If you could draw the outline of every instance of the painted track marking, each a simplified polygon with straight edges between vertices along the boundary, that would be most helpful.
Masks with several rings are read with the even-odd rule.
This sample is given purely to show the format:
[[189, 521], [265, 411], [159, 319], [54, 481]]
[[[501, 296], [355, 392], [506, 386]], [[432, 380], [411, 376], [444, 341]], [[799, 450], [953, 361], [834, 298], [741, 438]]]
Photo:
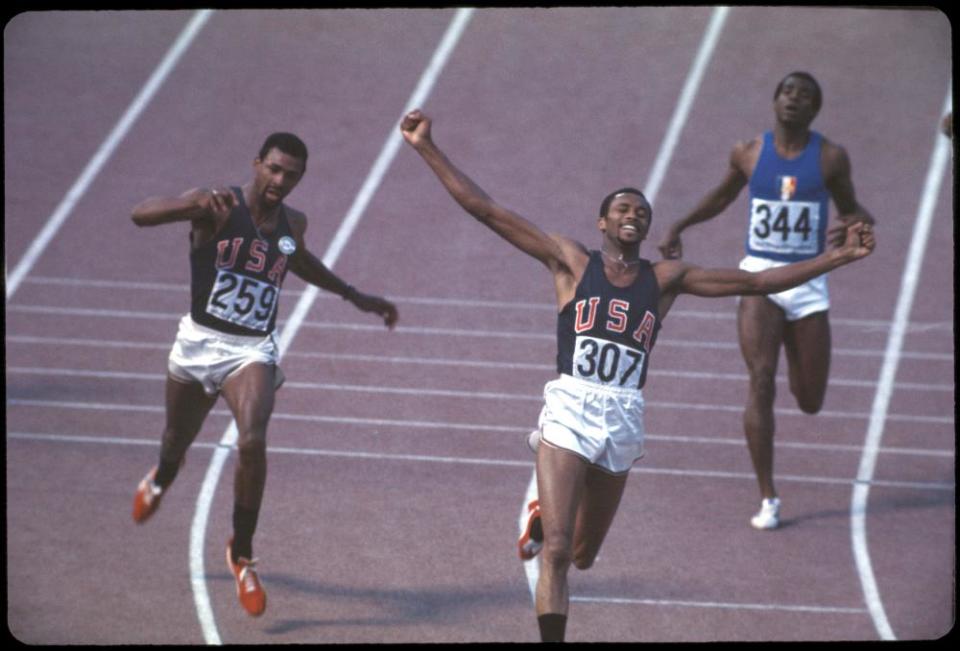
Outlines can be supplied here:
[[[272, 446], [267, 449], [272, 454], [279, 454], [350, 459], [448, 464], [477, 465], [507, 468], [531, 468], [535, 462], [501, 458], [465, 457], [355, 450], [338, 450], [318, 448], [280, 446]], [[54, 442], [68, 444], [91, 444], [159, 447], [159, 443], [153, 438], [138, 439], [107, 434], [59, 434], [15, 431], [7, 433], [7, 439]], [[753, 482], [755, 478], [751, 472], [718, 471], [695, 469], [640, 466], [631, 469], [631, 475], [673, 476]], [[877, 487], [954, 493], [956, 488], [955, 482], [888, 480], [872, 480], [870, 484]], [[837, 477], [806, 475], [784, 475], [780, 480], [791, 483], [826, 486], [840, 486], [847, 487], [858, 484], [858, 480], [847, 477]], [[221, 444], [200, 441], [193, 445], [198, 448], [217, 449]], [[952, 453], [943, 450], [939, 456], [952, 459]]]
[[196, 35], [209, 19], [213, 10], [200, 10], [195, 13], [151, 76], [54, 211], [15, 268], [6, 278], [6, 301], [10, 301], [22, 282], [71, 213], [77, 202], [81, 199], [134, 123], [173, 69]]
[[[851, 540], [858, 573], [871, 617], [878, 632], [883, 640], [897, 640], [887, 618], [873, 571], [867, 542], [866, 523], [867, 501], [885, 421], [889, 419], [888, 410], [910, 313], [919, 280], [922, 264], [939, 191], [950, 157], [950, 151], [946, 139], [937, 131], [927, 175], [915, 223], [911, 242], [901, 281], [901, 287], [894, 313], [893, 326], [889, 335], [883, 364], [870, 418], [856, 484], [851, 497]], [[948, 88], [941, 116], [952, 109], [952, 89]]]

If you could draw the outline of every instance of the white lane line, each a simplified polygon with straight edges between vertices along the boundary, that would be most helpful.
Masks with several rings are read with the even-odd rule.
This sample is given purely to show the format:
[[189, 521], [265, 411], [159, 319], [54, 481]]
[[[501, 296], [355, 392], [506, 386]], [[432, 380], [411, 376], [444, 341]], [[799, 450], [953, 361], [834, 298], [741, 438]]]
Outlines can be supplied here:
[[[270, 446], [267, 451], [271, 454], [281, 454], [349, 459], [416, 462], [491, 466], [530, 469], [534, 464], [532, 453], [529, 461], [467, 457], [391, 453], [355, 450], [336, 450], [317, 448]], [[154, 438], [134, 439], [109, 435], [69, 434], [56, 434], [12, 431], [5, 434], [8, 440], [42, 441], [46, 442], [159, 447], [159, 442]], [[755, 481], [754, 474], [746, 472], [712, 471], [699, 469], [659, 468], [647, 466], [631, 468], [631, 474], [658, 476], [745, 481]], [[871, 485], [879, 488], [906, 489], [922, 491], [955, 492], [955, 483], [949, 482], [882, 480], [872, 480]], [[780, 480], [792, 483], [848, 487], [856, 482], [849, 478], [800, 475], [784, 475]], [[214, 449], [222, 447], [219, 443], [213, 443], [198, 441], [194, 447]]]
[[[555, 372], [555, 364], [434, 357], [418, 357], [353, 353], [335, 353], [311, 351], [287, 352], [287, 358], [305, 358], [383, 364], [441, 366], [490, 369], [503, 371], [522, 370], [541, 372]], [[170, 343], [128, 342], [129, 341], [11, 335], [6, 338], [7, 343], [34, 344], [39, 345], [169, 350]], [[733, 373], [698, 371], [687, 371], [671, 369], [656, 369], [648, 372], [648, 377], [655, 378], [664, 377], [711, 381], [747, 381], [748, 377], [745, 373]], [[954, 392], [956, 387], [953, 383], [930, 383], [896, 382], [896, 388], [903, 390], [941, 392]], [[862, 380], [847, 378], [830, 378], [831, 386], [843, 386], [876, 389], [877, 380]], [[787, 382], [786, 373], [782, 368], [777, 376], [777, 382]]]
[[687, 77], [669, 126], [644, 189], [644, 193], [652, 207], [656, 205], [656, 198], [679, 139], [679, 135], [685, 124], [706, 69], [711, 59], [717, 41], [730, 11], [730, 7], [719, 7], [714, 9], [704, 37]]
[[[698, 89], [704, 72], [709, 62], [718, 39], [730, 11], [730, 7], [718, 7], [713, 10], [704, 35], [686, 79], [668, 129], [656, 158], [650, 175], [645, 185], [644, 192], [651, 205], [655, 205], [656, 196], [674, 150]], [[539, 557], [523, 563], [532, 600], [536, 603], [536, 586], [539, 576]], [[534, 472], [520, 508], [518, 535], [522, 534], [527, 504], [537, 495], [536, 482], [536, 472]]]
[[[77, 308], [37, 305], [14, 305], [7, 307], [7, 314], [17, 313], [40, 314], [115, 319], [141, 319], [176, 323], [182, 316], [182, 312], [164, 312], [91, 308]], [[553, 342], [556, 336], [542, 332], [511, 331], [400, 325], [393, 330], [394, 335], [425, 336], [473, 337], [480, 338]], [[300, 320], [299, 327], [312, 329], [354, 332], [380, 332], [383, 325], [357, 322], [335, 322], [306, 320], [294, 313], [290, 319], [277, 321], [287, 329], [290, 323]], [[666, 347], [689, 349], [728, 350], [740, 350], [737, 341], [712, 341], [660, 338], [657, 342], [657, 349]], [[954, 353], [918, 352], [901, 351], [900, 357], [919, 360], [938, 361], [953, 363], [955, 358]], [[860, 348], [853, 349], [836, 348], [831, 352], [837, 357], [884, 357], [885, 350]]]
[[[447, 307], [462, 307], [476, 309], [512, 309], [528, 311], [546, 311], [555, 312], [556, 308], [555, 304], [524, 301], [506, 301], [414, 296], [390, 296], [394, 302], [404, 304], [427, 305]], [[189, 285], [176, 283], [159, 283], [95, 279], [31, 276], [23, 281], [29, 284], [78, 287], [79, 288], [106, 288], [119, 289], [182, 292], [189, 289]], [[737, 314], [733, 311], [704, 311], [679, 308], [671, 311], [671, 315], [694, 319], [733, 321]], [[868, 330], [883, 331], [889, 330], [891, 321], [837, 317], [831, 319], [831, 324], [860, 327]], [[936, 331], [953, 333], [953, 321], [940, 321], [938, 322], [911, 322], [908, 327], [909, 332]], [[327, 294], [321, 294], [316, 297], [321, 300], [333, 300], [339, 297]], [[297, 296], [302, 295], [302, 290], [290, 290], [284, 295]]]
[[[221, 446], [216, 449], [205, 477], [198, 498], [190, 536], [190, 568], [195, 601], [206, 641], [210, 644], [221, 644], [206, 587], [203, 556], [205, 534], [211, 502], [229, 450], [237, 438], [236, 422], [233, 422], [221, 438]], [[402, 142], [397, 126], [400, 114], [396, 123], [391, 125], [388, 137], [354, 201], [322, 258], [323, 264], [332, 269], [386, 173]], [[435, 82], [472, 15], [474, 9], [458, 9], [421, 77], [405, 108], [403, 114], [425, 103]], [[311, 285], [304, 291], [280, 334], [279, 344], [281, 352], [289, 348], [304, 320], [319, 290]]]
[[868, 611], [864, 608], [829, 606], [811, 606], [769, 603], [771, 604], [759, 604], [728, 602], [707, 602], [687, 600], [653, 599], [575, 596], [570, 596], [571, 602], [628, 605], [648, 605], [660, 607], [684, 607], [741, 610], [776, 611], [789, 612], [806, 612], [830, 614], [853, 614], [862, 615]]
[[[418, 397], [435, 397], [471, 400], [488, 400], [522, 402], [542, 402], [542, 394], [505, 393], [474, 390], [435, 389], [404, 387], [392, 387], [380, 385], [353, 385], [333, 383], [301, 382], [288, 381], [284, 386], [290, 389], [369, 393], [383, 395], [402, 395]], [[110, 371], [94, 371], [63, 369], [28, 369], [21, 367], [8, 367], [7, 373], [80, 377], [103, 379], [123, 379], [153, 381], [163, 381], [166, 377], [162, 374]], [[687, 402], [666, 402], [651, 397], [647, 402], [647, 406], [656, 410], [704, 411], [735, 414], [742, 413], [742, 406]], [[889, 421], [894, 422], [953, 425], [956, 417], [914, 414], [888, 414], [884, 417]], [[869, 420], [873, 417], [871, 413], [863, 412], [823, 410], [817, 414], [819, 420]], [[807, 415], [798, 409], [790, 407], [776, 407], [774, 413], [780, 418], [798, 417], [803, 418]], [[15, 398], [8, 398], [8, 404], [26, 404]]]
[[[272, 418], [277, 421], [302, 422], [401, 428], [406, 429], [481, 432], [498, 432], [516, 434], [530, 430], [529, 426], [500, 425], [429, 420], [389, 419], [275, 412]], [[12, 398], [7, 400], [7, 406], [48, 409], [69, 409], [85, 411], [111, 411], [141, 413], [163, 413], [164, 407], [157, 405], [138, 405], [126, 403], [106, 403], [83, 401], [62, 401]], [[743, 446], [743, 438], [704, 437], [647, 433], [646, 438], [652, 441], [662, 441], [668, 443], [693, 443], [698, 444]], [[778, 443], [779, 447], [786, 449], [862, 453], [862, 445], [847, 445], [783, 440]], [[954, 449], [887, 448], [878, 448], [879, 453], [935, 457], [953, 459], [955, 455]], [[212, 409], [210, 416], [232, 416], [228, 409]]]
[[[462, 307], [474, 309], [512, 309], [530, 311], [544, 311], [555, 312], [556, 304], [525, 301], [507, 301], [415, 296], [391, 296], [395, 303], [452, 307]], [[78, 287], [79, 288], [102, 288], [182, 292], [189, 289], [189, 285], [177, 283], [153, 283], [149, 282], [57, 277], [31, 276], [23, 281], [29, 284]], [[737, 318], [734, 310], [701, 311], [678, 308], [670, 311], [671, 315], [694, 319], [733, 321]], [[891, 322], [883, 320], [831, 317], [831, 324], [858, 327], [875, 331], [887, 331], [891, 326]], [[940, 321], [936, 322], [911, 322], [908, 327], [909, 332], [938, 331], [948, 333], [953, 333], [953, 321]], [[316, 298], [323, 300], [333, 300], [339, 297], [322, 294]], [[297, 296], [302, 295], [302, 290], [290, 290], [284, 295]]]
[[76, 204], [83, 196], [146, 106], [166, 79], [197, 34], [212, 14], [212, 10], [200, 10], [195, 13], [136, 97], [59, 204], [13, 270], [6, 278], [6, 301], [10, 301], [22, 282], [71, 213]]
[[[863, 453], [857, 475], [858, 483], [854, 488], [851, 498], [851, 540], [855, 559], [866, 602], [876, 629], [883, 640], [896, 640], [895, 635], [886, 615], [874, 574], [867, 541], [866, 518], [870, 481], [873, 477], [890, 401], [895, 384], [895, 378], [912, 306], [920, 276], [921, 268], [940, 189], [951, 153], [947, 139], [935, 130], [935, 141], [904, 270], [899, 294], [866, 436]], [[948, 87], [941, 116], [952, 109], [952, 88]]]

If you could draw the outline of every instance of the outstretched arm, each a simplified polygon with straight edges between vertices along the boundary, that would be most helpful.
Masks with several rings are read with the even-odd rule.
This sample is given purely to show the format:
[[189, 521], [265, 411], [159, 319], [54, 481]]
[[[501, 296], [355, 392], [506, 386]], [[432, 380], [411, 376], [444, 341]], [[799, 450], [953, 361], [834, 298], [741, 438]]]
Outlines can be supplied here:
[[661, 262], [657, 264], [658, 279], [669, 293], [677, 294], [684, 293], [708, 297], [736, 295], [762, 295], [780, 292], [799, 285], [815, 277], [868, 256], [874, 250], [876, 242], [870, 225], [857, 222], [847, 227], [845, 241], [841, 247], [829, 250], [814, 258], [758, 272], [749, 272], [737, 269], [705, 269], [674, 261]]
[[563, 238], [546, 234], [530, 221], [497, 203], [469, 177], [454, 165], [432, 140], [431, 129], [431, 119], [418, 109], [404, 116], [400, 126], [403, 137], [421, 156], [456, 202], [466, 211], [516, 247], [540, 261], [556, 273], [567, 266], [565, 248], [570, 243]]
[[743, 169], [742, 160], [749, 143], [738, 143], [731, 154], [729, 166], [724, 177], [719, 184], [707, 193], [688, 215], [671, 224], [658, 247], [663, 257], [667, 259], [682, 258], [681, 233], [690, 226], [709, 220], [722, 212], [734, 201], [749, 180]]
[[178, 197], [172, 198], [155, 197], [147, 199], [134, 207], [131, 216], [132, 221], [138, 226], [155, 226], [182, 221], [218, 223], [226, 219], [238, 201], [230, 189], [222, 188], [209, 189], [205, 188], [197, 188], [188, 191]]
[[322, 289], [340, 296], [351, 303], [361, 311], [375, 313], [382, 317], [386, 326], [392, 329], [398, 320], [397, 308], [393, 303], [381, 297], [365, 294], [347, 283], [334, 273], [305, 247], [303, 235], [306, 229], [306, 219], [302, 215], [291, 210], [287, 214], [297, 245], [296, 251], [289, 257], [289, 269], [301, 279]]

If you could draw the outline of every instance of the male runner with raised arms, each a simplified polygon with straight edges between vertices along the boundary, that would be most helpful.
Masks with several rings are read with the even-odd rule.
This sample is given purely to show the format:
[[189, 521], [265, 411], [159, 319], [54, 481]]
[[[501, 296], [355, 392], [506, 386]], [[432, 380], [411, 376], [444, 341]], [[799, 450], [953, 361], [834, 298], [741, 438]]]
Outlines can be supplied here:
[[759, 295], [792, 287], [827, 271], [869, 255], [876, 244], [869, 227], [858, 223], [848, 229], [844, 246], [809, 260], [756, 273], [733, 269], [703, 269], [677, 259], [652, 263], [639, 257], [639, 248], [649, 231], [653, 211], [641, 191], [627, 187], [611, 193], [602, 201], [597, 226], [601, 235], [600, 250], [590, 251], [581, 243], [560, 235], [546, 234], [527, 219], [499, 204], [448, 159], [431, 138], [431, 120], [418, 109], [403, 117], [400, 127], [403, 135], [462, 208], [514, 246], [543, 263], [552, 273], [558, 310], [558, 378], [545, 385], [545, 404], [541, 412], [536, 466], [538, 497], [529, 507], [526, 530], [518, 543], [520, 556], [527, 560], [542, 551], [541, 570], [536, 589], [536, 612], [542, 641], [563, 641], [569, 603], [567, 575], [571, 563], [581, 570], [591, 567], [615, 515], [632, 464], [644, 453], [643, 388], [650, 354], [660, 325], [678, 295], [686, 293], [702, 296]]

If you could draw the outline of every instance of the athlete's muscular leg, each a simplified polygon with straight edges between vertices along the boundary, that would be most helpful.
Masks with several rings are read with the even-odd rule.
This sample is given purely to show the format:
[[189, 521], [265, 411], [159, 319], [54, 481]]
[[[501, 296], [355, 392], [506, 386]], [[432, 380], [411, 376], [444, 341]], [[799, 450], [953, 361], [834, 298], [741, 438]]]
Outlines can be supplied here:
[[583, 495], [578, 508], [574, 533], [573, 563], [578, 569], [585, 570], [592, 566], [616, 513], [626, 484], [627, 474], [613, 475], [593, 467], [588, 467], [585, 475]]
[[161, 458], [175, 467], [180, 464], [186, 452], [199, 432], [206, 417], [217, 400], [217, 396], [208, 396], [204, 391], [201, 384], [194, 382], [188, 383], [176, 380], [168, 375], [166, 383], [166, 423], [161, 442]]
[[567, 573], [573, 558], [573, 542], [579, 502], [583, 493], [588, 464], [584, 460], [570, 452], [556, 448], [542, 441], [538, 449], [537, 464], [538, 491], [544, 540], [541, 556], [540, 573], [536, 589], [536, 615], [551, 614], [567, 615], [569, 600], [567, 581]]
[[266, 438], [267, 426], [275, 403], [275, 366], [259, 363], [251, 363], [232, 375], [225, 381], [222, 392], [236, 420], [238, 432], [238, 458], [235, 470], [235, 503], [254, 512], [260, 509], [267, 471], [266, 448]]
[[820, 411], [825, 397], [828, 381], [831, 353], [831, 334], [827, 310], [816, 313], [795, 321], [786, 322], [784, 332], [784, 342], [788, 366], [790, 388], [797, 401], [799, 408], [806, 413], [814, 414]]
[[740, 345], [749, 375], [748, 397], [743, 419], [746, 438], [762, 498], [771, 498], [776, 495], [773, 479], [774, 436], [775, 428], [773, 408], [776, 391], [775, 380], [780, 346], [783, 338], [784, 316], [783, 311], [763, 296], [745, 296], [740, 299], [738, 314], [738, 330]]

